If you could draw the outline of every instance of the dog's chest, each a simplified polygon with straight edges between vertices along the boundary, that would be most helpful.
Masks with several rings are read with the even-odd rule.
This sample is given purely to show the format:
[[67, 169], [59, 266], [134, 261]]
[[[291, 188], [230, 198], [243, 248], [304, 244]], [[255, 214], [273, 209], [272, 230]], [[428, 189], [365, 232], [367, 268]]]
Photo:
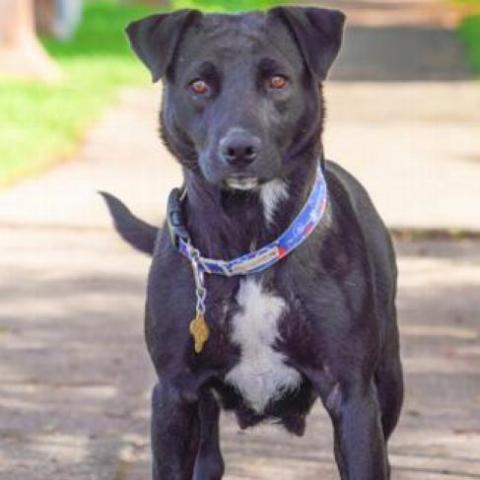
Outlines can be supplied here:
[[275, 349], [275, 345], [279, 338], [279, 322], [289, 309], [284, 299], [277, 295], [264, 289], [261, 283], [252, 279], [241, 280], [236, 299], [239, 309], [232, 317], [231, 341], [240, 347], [240, 360], [226, 376], [226, 382], [234, 386], [239, 392], [249, 406], [261, 414], [270, 401], [279, 398], [286, 392], [294, 389], [299, 386], [301, 379], [300, 373], [285, 364], [285, 355]]

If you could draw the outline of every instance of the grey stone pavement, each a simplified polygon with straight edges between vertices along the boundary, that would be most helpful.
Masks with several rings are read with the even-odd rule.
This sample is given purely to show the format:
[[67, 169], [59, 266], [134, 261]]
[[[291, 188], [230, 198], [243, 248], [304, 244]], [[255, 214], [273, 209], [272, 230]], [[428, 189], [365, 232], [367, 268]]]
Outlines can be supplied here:
[[[130, 250], [112, 232], [106, 212], [95, 190], [109, 190], [126, 200], [133, 210], [154, 223], [162, 219], [167, 192], [180, 181], [180, 173], [157, 139], [155, 121], [159, 92], [154, 88], [124, 90], [117, 106], [107, 112], [85, 140], [75, 159], [0, 193], [0, 480], [141, 480], [149, 478], [148, 428], [149, 390], [155, 379], [143, 344], [143, 301], [148, 259]], [[439, 8], [435, 0], [404, 2], [341, 0], [354, 19], [346, 37], [345, 49], [326, 89], [329, 108], [325, 143], [328, 154], [356, 174], [366, 185], [389, 226], [396, 229], [430, 229], [480, 231], [480, 130], [480, 86], [469, 79], [460, 49], [448, 28], [454, 15]], [[398, 308], [407, 391], [403, 417], [389, 447], [396, 480], [451, 480], [480, 479], [480, 240], [396, 240], [400, 273]], [[228, 480], [335, 479], [329, 423], [323, 410], [316, 405], [304, 438], [296, 439], [269, 425], [242, 434], [229, 416], [224, 417], [222, 425]]]
[[[11, 229], [2, 226], [0, 230], [0, 299], [0, 480], [145, 480], [149, 478], [149, 454], [148, 437], [149, 391], [154, 380], [143, 342], [142, 314], [148, 259], [130, 250], [111, 234], [100, 229], [81, 230], [26, 227]], [[399, 318], [407, 388], [406, 402], [401, 421], [391, 443], [390, 452], [396, 480], [463, 480], [480, 478], [480, 296], [480, 242], [464, 240], [460, 242], [427, 241], [397, 243], [400, 272]], [[331, 431], [324, 410], [317, 404], [310, 418], [306, 436], [300, 439], [290, 436], [273, 426], [263, 426], [242, 434], [229, 415], [222, 422], [222, 442], [227, 462], [227, 480], [259, 480], [336, 479], [331, 451]]]

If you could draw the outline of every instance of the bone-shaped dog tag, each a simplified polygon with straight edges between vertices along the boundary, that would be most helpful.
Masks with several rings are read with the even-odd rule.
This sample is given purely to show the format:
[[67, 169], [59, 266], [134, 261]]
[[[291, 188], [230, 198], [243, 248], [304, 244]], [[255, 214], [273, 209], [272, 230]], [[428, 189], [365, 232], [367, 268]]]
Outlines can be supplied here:
[[207, 324], [205, 318], [204, 314], [198, 312], [195, 318], [190, 323], [190, 332], [194, 339], [194, 348], [196, 353], [200, 353], [203, 349], [204, 345], [208, 339], [209, 335], [209, 329]]

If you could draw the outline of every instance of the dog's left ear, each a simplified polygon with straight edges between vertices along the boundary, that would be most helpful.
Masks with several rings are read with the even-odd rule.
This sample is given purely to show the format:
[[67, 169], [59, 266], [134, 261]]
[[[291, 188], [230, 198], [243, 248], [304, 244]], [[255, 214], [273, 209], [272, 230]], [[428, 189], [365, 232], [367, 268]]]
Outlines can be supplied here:
[[303, 54], [307, 64], [310, 69], [321, 82], [325, 79], [329, 70], [339, 51], [342, 42], [343, 28], [345, 20], [345, 16], [341, 11], [321, 8], [283, 7], [277, 7], [270, 10], [268, 14], [271, 18], [280, 18], [287, 24], [294, 36]]
[[192, 22], [202, 14], [199, 11], [186, 9], [167, 14], [152, 15], [137, 21], [132, 22], [127, 26], [126, 31], [132, 48], [137, 55], [148, 68], [152, 75], [152, 79], [155, 83], [164, 75], [174, 55], [175, 50], [180, 40], [183, 33]]

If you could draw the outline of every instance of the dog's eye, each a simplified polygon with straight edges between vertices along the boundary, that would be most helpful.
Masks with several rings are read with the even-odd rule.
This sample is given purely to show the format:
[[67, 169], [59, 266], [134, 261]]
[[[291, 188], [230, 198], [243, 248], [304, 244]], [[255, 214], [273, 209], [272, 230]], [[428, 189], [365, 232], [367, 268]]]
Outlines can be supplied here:
[[201, 80], [195, 80], [190, 84], [190, 88], [195, 94], [200, 95], [204, 95], [208, 93], [209, 91], [209, 87], [207, 83], [205, 81]]
[[288, 82], [287, 78], [283, 76], [279, 75], [276, 75], [269, 78], [268, 83], [268, 89], [279, 90], [283, 89], [287, 86]]

